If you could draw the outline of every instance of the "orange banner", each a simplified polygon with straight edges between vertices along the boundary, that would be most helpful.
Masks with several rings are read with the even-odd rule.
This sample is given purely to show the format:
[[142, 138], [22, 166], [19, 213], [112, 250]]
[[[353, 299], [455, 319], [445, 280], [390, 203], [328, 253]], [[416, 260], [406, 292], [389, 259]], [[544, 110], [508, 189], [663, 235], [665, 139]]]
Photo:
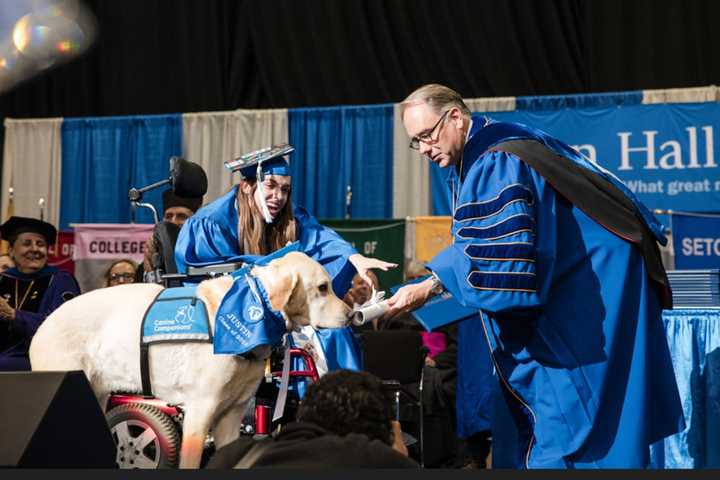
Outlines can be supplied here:
[[452, 243], [451, 228], [451, 222], [452, 218], [449, 216], [419, 216], [415, 218], [415, 258], [419, 261], [424, 263], [428, 262], [439, 252]]

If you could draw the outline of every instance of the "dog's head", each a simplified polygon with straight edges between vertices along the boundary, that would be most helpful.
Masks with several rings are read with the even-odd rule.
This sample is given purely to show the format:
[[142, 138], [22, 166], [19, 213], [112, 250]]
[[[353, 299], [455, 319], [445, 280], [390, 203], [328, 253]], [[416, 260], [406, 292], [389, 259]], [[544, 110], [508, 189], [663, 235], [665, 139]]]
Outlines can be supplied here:
[[252, 269], [252, 273], [263, 285], [268, 294], [272, 308], [283, 313], [287, 327], [311, 325], [317, 328], [341, 328], [349, 323], [350, 308], [335, 295], [332, 288], [332, 282], [326, 270], [318, 263], [305, 254], [298, 252], [291, 252], [282, 257], [274, 260], [266, 266], [257, 266]]

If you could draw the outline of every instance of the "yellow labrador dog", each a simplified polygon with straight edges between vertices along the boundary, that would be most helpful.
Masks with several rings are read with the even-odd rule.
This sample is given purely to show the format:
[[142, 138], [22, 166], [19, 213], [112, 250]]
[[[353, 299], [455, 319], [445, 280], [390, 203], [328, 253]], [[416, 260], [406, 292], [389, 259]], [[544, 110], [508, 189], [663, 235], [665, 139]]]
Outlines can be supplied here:
[[[30, 359], [33, 370], [84, 370], [103, 409], [111, 392], [142, 392], [139, 364], [141, 321], [148, 307], [162, 287], [155, 284], [128, 284], [91, 291], [65, 303], [48, 317], [34, 336], [30, 349]], [[154, 394], [169, 403], [181, 405], [184, 409], [183, 434], [180, 456], [180, 468], [198, 468], [206, 435], [211, 428], [218, 448], [235, 439], [248, 401], [255, 393], [263, 375], [265, 357], [271, 352], [268, 346], [255, 348], [255, 361], [232, 355], [214, 355], [212, 343], [158, 343], [150, 346], [150, 376]], [[282, 312], [287, 327], [311, 325], [320, 328], [338, 328], [348, 325], [350, 310], [333, 292], [331, 279], [321, 265], [300, 252], [291, 252], [263, 267], [254, 267], [250, 273], [264, 285], [273, 309]], [[215, 317], [220, 302], [232, 283], [232, 278], [228, 276], [204, 281], [198, 287], [197, 294], [207, 305], [211, 331], [214, 331]]]

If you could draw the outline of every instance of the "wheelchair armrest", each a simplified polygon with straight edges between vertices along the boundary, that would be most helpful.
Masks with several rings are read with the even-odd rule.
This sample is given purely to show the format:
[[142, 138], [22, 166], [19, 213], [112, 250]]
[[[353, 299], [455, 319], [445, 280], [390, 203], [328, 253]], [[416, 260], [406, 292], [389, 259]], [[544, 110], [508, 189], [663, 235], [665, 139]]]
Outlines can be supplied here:
[[401, 388], [401, 385], [399, 381], [395, 380], [381, 380], [382, 387], [389, 390], [397, 390]]
[[397, 381], [398, 380], [381, 380], [381, 384], [383, 389], [392, 393], [398, 393], [406, 397], [410, 401], [415, 403], [420, 401], [420, 392], [414, 389], [411, 389]]
[[184, 280], [193, 278], [196, 283], [198, 278], [204, 279], [217, 277], [229, 274], [241, 268], [243, 264], [240, 261], [235, 263], [229, 263], [212, 265], [204, 267], [188, 267], [188, 273], [169, 273], [160, 275], [160, 281], [167, 287], [182, 286]]
[[239, 269], [243, 266], [243, 262], [234, 262], [230, 263], [216, 264], [202, 267], [198, 267], [188, 266], [187, 277], [195, 277], [199, 276], [208, 277], [214, 277], [231, 273]]
[[188, 278], [188, 275], [181, 273], [175, 273], [173, 274], [162, 274], [161, 276], [161, 281], [182, 280]]

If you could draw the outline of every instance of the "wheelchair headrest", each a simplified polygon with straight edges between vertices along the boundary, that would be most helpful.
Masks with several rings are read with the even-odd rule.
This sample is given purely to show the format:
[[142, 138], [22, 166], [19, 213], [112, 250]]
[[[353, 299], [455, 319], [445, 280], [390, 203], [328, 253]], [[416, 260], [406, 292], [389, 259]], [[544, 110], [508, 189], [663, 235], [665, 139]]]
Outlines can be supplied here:
[[173, 157], [171, 160], [171, 182], [174, 192], [181, 197], [203, 197], [207, 191], [208, 183], [206, 174], [201, 166], [180, 157]]

